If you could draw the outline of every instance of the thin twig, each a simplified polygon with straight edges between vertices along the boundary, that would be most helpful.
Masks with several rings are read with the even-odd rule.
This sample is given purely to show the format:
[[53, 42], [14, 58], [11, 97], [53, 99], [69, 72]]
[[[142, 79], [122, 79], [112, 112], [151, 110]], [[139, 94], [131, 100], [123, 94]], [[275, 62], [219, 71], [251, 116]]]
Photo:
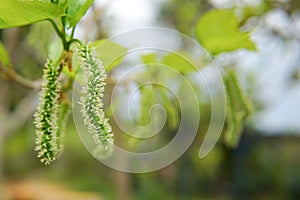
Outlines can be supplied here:
[[10, 113], [7, 117], [7, 122], [6, 126], [7, 134], [12, 134], [16, 132], [21, 126], [25, 124], [25, 123], [28, 119], [32, 115], [36, 108], [38, 101], [38, 91], [30, 91], [18, 104], [13, 112]]
[[6, 67], [2, 67], [2, 65], [0, 65], [0, 69], [3, 73], [5, 78], [7, 78], [14, 81], [20, 85], [27, 88], [32, 89], [39, 89], [41, 87], [42, 83], [41, 81], [31, 81], [25, 78], [18, 74], [11, 68]]

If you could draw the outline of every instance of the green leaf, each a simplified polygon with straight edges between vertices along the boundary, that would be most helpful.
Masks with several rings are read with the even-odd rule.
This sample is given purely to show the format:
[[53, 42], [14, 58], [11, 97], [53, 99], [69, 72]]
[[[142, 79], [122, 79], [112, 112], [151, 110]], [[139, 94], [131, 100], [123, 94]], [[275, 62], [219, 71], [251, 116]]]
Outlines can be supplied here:
[[58, 5], [58, 6], [60, 9], [61, 10], [64, 12], [65, 12], [68, 6], [69, 0], [59, 0]]
[[60, 40], [55, 40], [51, 42], [49, 46], [49, 55], [48, 55], [50, 59], [54, 61], [58, 61], [60, 58], [63, 52], [63, 46]]
[[203, 47], [211, 53], [215, 55], [224, 52], [229, 51], [233, 51], [238, 49], [243, 48], [251, 50], [256, 50], [255, 44], [251, 41], [249, 37], [249, 33], [241, 32], [239, 29], [239, 23], [238, 19], [233, 10], [212, 10], [203, 15], [199, 20], [196, 26], [196, 35], [198, 40]]
[[53, 19], [64, 15], [64, 12], [57, 7], [56, 5], [49, 3], [45, 2], [33, 1], [28, 1], [6, 0], [1, 0], [0, 9], [0, 29], [25, 25], [44, 20], [49, 19]]
[[94, 0], [87, 0], [83, 2], [82, 0], [69, 0], [67, 11], [67, 20], [69, 24], [68, 23], [69, 28], [75, 26], [86, 13], [87, 11], [90, 7], [93, 4]]
[[141, 58], [144, 64], [157, 64], [158, 62], [158, 61], [155, 54], [153, 53], [149, 53], [151, 54], [146, 54], [141, 56]]
[[128, 49], [125, 48], [111, 40], [107, 39], [102, 39], [104, 40], [99, 40], [94, 42], [91, 44], [90, 45], [91, 47], [95, 47], [96, 55], [102, 62], [103, 65], [107, 71], [109, 71], [113, 69], [115, 67], [120, 64], [123, 58], [126, 54]]
[[234, 70], [230, 70], [224, 77], [224, 81], [226, 93], [226, 128], [224, 134], [224, 141], [226, 145], [234, 149], [238, 144], [243, 129], [243, 125], [246, 120], [252, 113], [253, 109], [251, 101], [244, 93], [239, 84], [237, 76]]
[[10, 67], [11, 65], [10, 59], [8, 54], [3, 44], [0, 42], [0, 65], [4, 66], [5, 67]]
[[[46, 60], [46, 59], [49, 55], [49, 53], [52, 54], [49, 51], [49, 46], [56, 42], [57, 41], [62, 42], [59, 40], [53, 40], [53, 38], [54, 30], [52, 26], [49, 26], [49, 22], [47, 21], [41, 21], [43, 22], [36, 23], [31, 25], [26, 37], [26, 43], [31, 46], [30, 47], [33, 52], [35, 52], [37, 57], [42, 60]], [[58, 50], [53, 50], [56, 51]]]
[[190, 72], [191, 71], [195, 71], [199, 68], [197, 67], [192, 62], [192, 60], [190, 55], [187, 55], [183, 53], [169, 53], [171, 54], [167, 54], [162, 60], [162, 64], [163, 64], [176, 70], [182, 73]]

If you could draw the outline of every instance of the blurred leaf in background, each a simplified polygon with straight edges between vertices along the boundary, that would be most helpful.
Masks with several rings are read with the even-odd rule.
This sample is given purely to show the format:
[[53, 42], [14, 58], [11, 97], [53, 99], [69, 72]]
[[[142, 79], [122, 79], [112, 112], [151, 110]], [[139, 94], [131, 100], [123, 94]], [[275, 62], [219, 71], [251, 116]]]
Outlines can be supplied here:
[[207, 50], [214, 55], [229, 51], [233, 51], [241, 48], [245, 48], [251, 50], [256, 50], [255, 45], [250, 39], [249, 33], [245, 33], [239, 30], [239, 22], [237, 17], [234, 12], [231, 8], [230, 10], [213, 10], [208, 12], [201, 16], [196, 26], [196, 35], [198, 40], [203, 47]]
[[4, 66], [5, 67], [11, 67], [11, 64], [9, 56], [7, 51], [4, 46], [2, 42], [0, 42], [0, 64]]

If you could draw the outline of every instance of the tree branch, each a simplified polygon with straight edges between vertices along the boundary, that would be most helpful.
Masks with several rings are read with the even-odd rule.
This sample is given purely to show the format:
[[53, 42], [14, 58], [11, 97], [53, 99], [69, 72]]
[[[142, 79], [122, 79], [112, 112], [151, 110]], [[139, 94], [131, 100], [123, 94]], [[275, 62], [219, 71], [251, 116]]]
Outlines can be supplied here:
[[38, 92], [36, 91], [31, 91], [21, 100], [13, 112], [10, 113], [7, 117], [7, 123], [6, 128], [7, 134], [11, 134], [15, 132], [23, 126], [30, 116], [32, 116], [32, 115], [36, 108], [38, 101]]
[[2, 71], [5, 79], [6, 78], [7, 78], [14, 81], [20, 85], [27, 88], [32, 89], [39, 89], [41, 87], [42, 83], [41, 81], [31, 81], [21, 76], [15, 72], [12, 68], [4, 67], [0, 64], [0, 71]]

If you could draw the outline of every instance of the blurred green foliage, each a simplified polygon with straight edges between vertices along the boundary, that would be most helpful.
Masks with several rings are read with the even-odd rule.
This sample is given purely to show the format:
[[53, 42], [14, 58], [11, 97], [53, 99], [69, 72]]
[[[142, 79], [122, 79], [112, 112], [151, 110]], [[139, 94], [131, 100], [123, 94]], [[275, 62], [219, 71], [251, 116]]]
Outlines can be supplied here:
[[95, 41], [89, 45], [94, 48], [95, 48], [97, 56], [102, 62], [103, 65], [107, 71], [109, 71], [120, 64], [124, 55], [127, 53], [127, 49], [121, 46], [113, 41], [109, 39], [100, 39], [102, 40]]
[[8, 54], [5, 48], [1, 42], [0, 43], [0, 63], [6, 67], [11, 67], [10, 59]]
[[251, 41], [249, 37], [249, 33], [244, 33], [239, 30], [239, 24], [238, 17], [235, 15], [234, 10], [230, 9], [231, 10], [213, 10], [208, 12], [201, 16], [196, 26], [196, 35], [198, 40], [203, 47], [211, 53], [215, 55], [223, 52], [232, 51], [242, 48], [245, 48], [251, 50], [255, 50], [255, 44]]
[[[141, 174], [129, 174], [133, 186], [134, 199], [220, 199], [224, 200], [229, 199], [295, 199], [299, 196], [300, 178], [299, 168], [300, 164], [297, 154], [299, 150], [299, 137], [284, 137], [264, 138], [254, 133], [250, 132], [245, 134], [238, 149], [229, 151], [219, 144], [206, 158], [202, 159], [197, 158], [198, 146], [194, 145], [187, 153], [172, 165], [156, 172]], [[117, 191], [115, 179], [115, 171], [103, 165], [89, 155], [81, 143], [72, 123], [68, 126], [66, 134], [66, 147], [65, 152], [55, 164], [46, 168], [35, 158], [33, 150], [34, 144], [32, 137], [34, 131], [30, 121], [16, 135], [7, 139], [5, 145], [5, 179], [20, 179], [37, 178], [59, 183], [73, 189], [85, 191], [95, 191], [106, 199], [117, 199]]]
[[[132, 199], [198, 199], [295, 199], [299, 199], [300, 177], [299, 167], [300, 163], [297, 153], [299, 149], [299, 138], [295, 136], [277, 136], [264, 137], [250, 129], [245, 130], [238, 148], [231, 151], [220, 142], [206, 158], [200, 160], [197, 156], [198, 151], [211, 116], [210, 105], [203, 100], [202, 91], [195, 86], [199, 100], [201, 115], [199, 134], [190, 149], [178, 160], [174, 164], [156, 172], [144, 174], [126, 174], [130, 181], [126, 182], [131, 188], [133, 195]], [[4, 179], [9, 181], [22, 179], [37, 178], [49, 180], [76, 190], [93, 191], [98, 193], [106, 199], [118, 199], [119, 185], [118, 173], [100, 163], [85, 150], [78, 137], [72, 118], [66, 130], [65, 141], [65, 152], [55, 164], [46, 168], [39, 163], [34, 152], [34, 128], [31, 117], [17, 133], [5, 137], [3, 167]], [[267, 10], [279, 7], [274, 1], [264, 1], [258, 8], [244, 8], [244, 20], [238, 21], [232, 10], [204, 12], [211, 8], [210, 4], [202, 0], [169, 0], [162, 4], [160, 20], [186, 34], [193, 35], [193, 28], [197, 23], [196, 34], [200, 42], [213, 54], [218, 54], [224, 51], [231, 51], [241, 48], [254, 49], [253, 43], [248, 39], [249, 33], [242, 32], [239, 28], [248, 18], [254, 15], [263, 15]], [[53, 58], [59, 58], [63, 49], [48, 22], [44, 22], [17, 29], [21, 30], [17, 50], [9, 53], [13, 55], [12, 62], [18, 72], [30, 79], [36, 79], [41, 77], [42, 65], [50, 48]], [[147, 93], [142, 101], [146, 101], [145, 107], [150, 107], [155, 100], [163, 101], [168, 117], [167, 126], [162, 130], [166, 134], [161, 138], [154, 140], [155, 145], [159, 146], [174, 136], [174, 130], [178, 124], [178, 103], [172, 99], [172, 94], [160, 89], [158, 94], [155, 87], [142, 87], [141, 92]], [[122, 60], [115, 61], [110, 60], [116, 55], [125, 54], [128, 50], [109, 40], [100, 40], [95, 43], [97, 54], [109, 71], [113, 70]], [[188, 73], [194, 70], [194, 65], [182, 59], [173, 58], [175, 54], [168, 54], [160, 61], [154, 55], [149, 54], [142, 57], [144, 64], [151, 66], [151, 62], [166, 64], [183, 73]], [[28, 91], [14, 84], [8, 86], [10, 91], [6, 93], [10, 110], [14, 110], [21, 99]], [[230, 98], [231, 106], [240, 108], [243, 103], [242, 96]], [[0, 49], [0, 60], [5, 64], [10, 63], [1, 44]], [[291, 12], [299, 9], [298, 1], [293, 0], [288, 10]], [[232, 86], [235, 95], [239, 94], [238, 83]], [[72, 18], [70, 13], [69, 18], [70, 26], [74, 25], [76, 18]], [[79, 16], [83, 14], [86, 10], [71, 14]], [[140, 120], [145, 124], [150, 121], [146, 114], [146, 119]], [[234, 124], [234, 129], [238, 129], [238, 135], [241, 129]], [[184, 93], [184, 87], [180, 85], [180, 92]], [[26, 24], [26, 21], [18, 21], [18, 23]], [[217, 32], [220, 27], [225, 32]], [[155, 72], [156, 68], [154, 66], [150, 71]], [[30, 20], [39, 20], [42, 18], [35, 18]], [[247, 111], [243, 110], [243, 118]], [[71, 5], [78, 8], [78, 4]], [[88, 5], [93, 1], [87, 1]], [[181, 52], [185, 57], [189, 56]], [[116, 100], [116, 104], [121, 104]], [[189, 108], [192, 112], [194, 108]], [[111, 87], [107, 92], [111, 91]]]

